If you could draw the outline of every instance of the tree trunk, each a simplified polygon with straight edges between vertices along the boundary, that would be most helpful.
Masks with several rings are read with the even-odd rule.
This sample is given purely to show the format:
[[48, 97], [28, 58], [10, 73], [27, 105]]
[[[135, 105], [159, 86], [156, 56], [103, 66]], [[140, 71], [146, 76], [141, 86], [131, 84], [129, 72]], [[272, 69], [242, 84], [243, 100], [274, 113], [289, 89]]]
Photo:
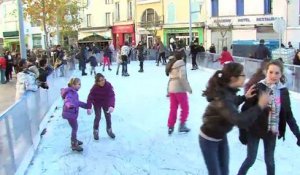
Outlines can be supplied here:
[[43, 18], [43, 25], [45, 36], [45, 46], [47, 50], [48, 48], [48, 33], [46, 24], [46, 20], [45, 5], [45, 0], [42, 0], [42, 4], [43, 10], [42, 8]]

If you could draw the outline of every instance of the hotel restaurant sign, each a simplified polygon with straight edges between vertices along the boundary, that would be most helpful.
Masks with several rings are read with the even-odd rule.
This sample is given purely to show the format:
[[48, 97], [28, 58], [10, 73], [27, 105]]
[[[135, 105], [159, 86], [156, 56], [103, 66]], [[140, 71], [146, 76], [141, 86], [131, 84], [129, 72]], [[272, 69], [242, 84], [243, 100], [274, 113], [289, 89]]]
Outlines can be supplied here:
[[208, 25], [211, 26], [216, 26], [216, 23], [218, 23], [222, 25], [231, 25], [229, 24], [236, 25], [249, 25], [262, 24], [260, 25], [269, 24], [273, 24], [273, 22], [277, 19], [283, 19], [283, 17], [265, 16], [245, 16], [241, 17], [219, 17], [217, 18], [213, 17], [208, 20]]

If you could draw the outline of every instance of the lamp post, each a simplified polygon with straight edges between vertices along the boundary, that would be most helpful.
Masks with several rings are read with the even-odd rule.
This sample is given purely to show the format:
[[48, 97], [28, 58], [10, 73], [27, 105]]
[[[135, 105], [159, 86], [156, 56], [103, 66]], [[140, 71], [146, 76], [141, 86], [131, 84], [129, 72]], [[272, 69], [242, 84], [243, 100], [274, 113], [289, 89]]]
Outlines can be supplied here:
[[199, 10], [193, 11], [192, 10], [192, 5], [191, 0], [189, 0], [189, 36], [190, 40], [189, 44], [190, 46], [193, 40], [192, 31], [192, 14], [196, 13], [200, 13], [201, 12], [202, 2], [200, 2]]
[[21, 58], [23, 59], [27, 59], [27, 56], [25, 43], [24, 26], [23, 9], [23, 5], [22, 0], [18, 0], [17, 2], [18, 4], [18, 13], [19, 29], [19, 36], [20, 48]]

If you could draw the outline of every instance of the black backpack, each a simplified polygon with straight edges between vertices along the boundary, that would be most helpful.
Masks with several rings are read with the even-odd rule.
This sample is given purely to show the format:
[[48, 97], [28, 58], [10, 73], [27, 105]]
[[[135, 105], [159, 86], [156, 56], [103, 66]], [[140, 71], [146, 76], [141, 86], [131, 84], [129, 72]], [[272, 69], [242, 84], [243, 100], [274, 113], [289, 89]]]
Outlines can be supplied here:
[[177, 60], [174, 58], [173, 59], [169, 59], [168, 63], [166, 65], [165, 70], [166, 76], [169, 76], [169, 74], [171, 70], [173, 65]]

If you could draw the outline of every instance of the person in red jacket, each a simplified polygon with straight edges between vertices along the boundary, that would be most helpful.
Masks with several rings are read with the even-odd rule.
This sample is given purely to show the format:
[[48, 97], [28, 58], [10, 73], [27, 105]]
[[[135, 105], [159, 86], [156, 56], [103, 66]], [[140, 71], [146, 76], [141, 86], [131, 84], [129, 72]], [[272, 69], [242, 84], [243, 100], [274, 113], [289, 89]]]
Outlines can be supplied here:
[[4, 84], [6, 83], [5, 77], [6, 65], [6, 59], [4, 57], [0, 56], [0, 71], [1, 83]]
[[227, 51], [227, 47], [225, 47], [227, 46], [223, 47], [223, 50], [219, 59], [218, 59], [221, 65], [223, 65], [230, 62], [234, 62], [234, 61], [230, 53], [230, 52]]

